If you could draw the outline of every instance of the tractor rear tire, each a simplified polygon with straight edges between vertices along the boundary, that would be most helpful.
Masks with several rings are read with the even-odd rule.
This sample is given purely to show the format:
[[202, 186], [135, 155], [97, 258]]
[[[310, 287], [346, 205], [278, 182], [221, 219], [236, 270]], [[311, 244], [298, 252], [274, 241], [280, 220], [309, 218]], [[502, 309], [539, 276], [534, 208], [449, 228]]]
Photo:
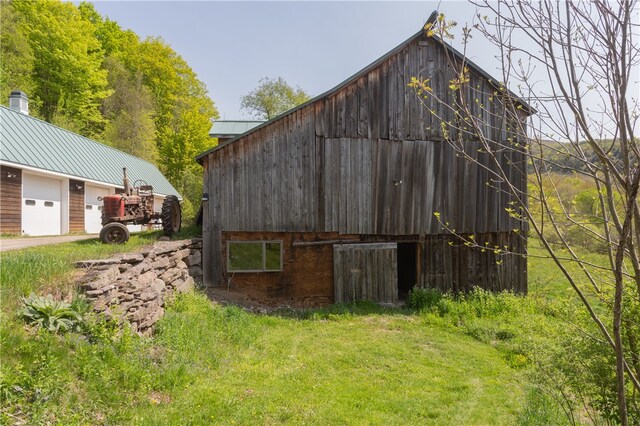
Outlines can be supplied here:
[[181, 222], [182, 214], [180, 204], [178, 198], [172, 195], [168, 195], [164, 200], [162, 206], [162, 226], [164, 235], [170, 237], [179, 232], [181, 228]]
[[102, 229], [100, 233], [100, 239], [103, 243], [108, 244], [122, 244], [126, 243], [129, 239], [130, 233], [128, 229], [124, 224], [117, 222], [112, 222], [105, 225]]

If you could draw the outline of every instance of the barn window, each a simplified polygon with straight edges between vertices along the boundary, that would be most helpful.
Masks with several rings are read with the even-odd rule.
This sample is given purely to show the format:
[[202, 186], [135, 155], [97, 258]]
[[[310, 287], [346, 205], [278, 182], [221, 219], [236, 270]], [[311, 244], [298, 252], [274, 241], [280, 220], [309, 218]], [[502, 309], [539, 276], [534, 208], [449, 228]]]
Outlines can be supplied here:
[[227, 245], [228, 272], [249, 272], [282, 271], [282, 241], [230, 241]]
[[54, 203], [50, 201], [45, 201], [44, 204], [45, 207], [53, 207], [54, 205]]
[[85, 208], [87, 210], [92, 210], [93, 206], [91, 205], [86, 205]]
[[25, 199], [25, 205], [31, 206], [36, 205], [36, 201], [34, 200], [27, 199], [26, 201]]

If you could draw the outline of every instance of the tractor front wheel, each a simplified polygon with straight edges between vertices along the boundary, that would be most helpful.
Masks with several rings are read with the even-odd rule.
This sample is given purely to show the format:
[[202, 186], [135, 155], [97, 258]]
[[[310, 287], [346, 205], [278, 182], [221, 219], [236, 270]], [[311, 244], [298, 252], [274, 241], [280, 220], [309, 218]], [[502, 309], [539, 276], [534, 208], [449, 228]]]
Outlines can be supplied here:
[[164, 199], [162, 207], [162, 226], [164, 234], [170, 237], [179, 232], [181, 228], [181, 209], [179, 201], [177, 197], [172, 195], [169, 195]]
[[108, 244], [122, 244], [129, 240], [130, 234], [128, 228], [124, 224], [116, 222], [112, 222], [105, 225], [102, 229], [100, 233], [100, 239], [103, 243]]

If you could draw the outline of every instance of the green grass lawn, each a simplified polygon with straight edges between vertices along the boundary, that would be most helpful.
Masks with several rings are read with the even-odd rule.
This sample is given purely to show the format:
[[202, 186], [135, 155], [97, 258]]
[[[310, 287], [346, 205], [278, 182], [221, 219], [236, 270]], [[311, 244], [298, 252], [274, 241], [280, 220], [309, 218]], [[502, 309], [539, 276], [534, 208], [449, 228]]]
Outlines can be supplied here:
[[[204, 333], [216, 327], [215, 321], [193, 317], [183, 311], [171, 313], [162, 326], [158, 339], [194, 365], [207, 362], [205, 358], [218, 359], [217, 365], [206, 373], [195, 377], [193, 383], [173, 394], [171, 403], [134, 409], [137, 419], [159, 424], [183, 421], [196, 424], [216, 423], [265, 424], [283, 423], [298, 424], [450, 424], [513, 424], [524, 399], [523, 381], [519, 371], [510, 368], [498, 351], [455, 330], [430, 326], [420, 316], [371, 312], [360, 315], [345, 314], [307, 319], [255, 316], [238, 312], [241, 330], [232, 332], [233, 340], [239, 340], [236, 350], [222, 350], [215, 344], [199, 347], [204, 353], [192, 356], [193, 346], [183, 341], [183, 332], [200, 324], [205, 327]], [[180, 302], [185, 306], [198, 302], [194, 295]]]
[[125, 245], [108, 245], [101, 243], [98, 238], [45, 246], [39, 246], [13, 251], [1, 252], [0, 257], [0, 301], [4, 314], [15, 308], [20, 296], [27, 295], [31, 292], [37, 292], [52, 293], [57, 296], [68, 295], [75, 290], [68, 275], [74, 270], [73, 261], [108, 257], [115, 253], [126, 251], [132, 251], [141, 246], [150, 244], [160, 236], [160, 231], [133, 233], [130, 239]]
[[[533, 295], [546, 298], [550, 300], [565, 300], [583, 306], [577, 294], [561, 271], [548, 256], [547, 252], [537, 240], [530, 237], [528, 251], [531, 256], [528, 261], [528, 269], [529, 277], [528, 281], [529, 291]], [[611, 274], [606, 274], [600, 269], [588, 264], [608, 267], [608, 257], [603, 254], [589, 252], [580, 247], [574, 247], [574, 250], [580, 258], [585, 263], [585, 267], [596, 280], [604, 294], [610, 297], [613, 290], [612, 282], [606, 283], [611, 279]], [[577, 285], [597, 310], [602, 310], [603, 302], [588, 279], [582, 271], [577, 262], [563, 260], [563, 264], [576, 280]], [[557, 250], [559, 256], [568, 259], [570, 255], [562, 250]]]
[[177, 298], [168, 308], [154, 337], [145, 339], [118, 331], [114, 324], [92, 321], [87, 333], [57, 335], [29, 330], [18, 317], [19, 297], [32, 291], [71, 297], [76, 289], [70, 281], [71, 261], [107, 256], [119, 250], [130, 251], [157, 238], [153, 233], [136, 235], [124, 246], [106, 246], [92, 240], [28, 249], [2, 255], [2, 320], [0, 324], [0, 396], [1, 400], [0, 423], [14, 423], [18, 419], [30, 424], [478, 424], [560, 424], [563, 420], [549, 402], [532, 391], [529, 378], [531, 348], [543, 343], [559, 324], [540, 307], [545, 301], [534, 294], [526, 299], [508, 295], [494, 297], [481, 294], [471, 302], [448, 300], [436, 310], [421, 312], [404, 309], [385, 309], [367, 303], [305, 312], [281, 312], [271, 315], [254, 315], [237, 308], [211, 304], [202, 294], [194, 293]]

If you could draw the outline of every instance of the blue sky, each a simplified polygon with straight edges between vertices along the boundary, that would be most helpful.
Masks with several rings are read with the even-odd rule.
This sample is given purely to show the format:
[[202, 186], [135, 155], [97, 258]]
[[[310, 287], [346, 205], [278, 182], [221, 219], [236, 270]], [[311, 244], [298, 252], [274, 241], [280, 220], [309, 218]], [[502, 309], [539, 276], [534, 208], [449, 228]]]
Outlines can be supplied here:
[[[255, 88], [261, 78], [282, 76], [291, 84], [300, 86], [313, 97], [331, 88], [378, 58], [417, 32], [435, 8], [445, 13], [448, 19], [453, 19], [462, 24], [473, 19], [474, 7], [463, 1], [421, 2], [284, 2], [153, 1], [104, 1], [93, 3], [100, 14], [118, 22], [123, 28], [131, 29], [143, 38], [150, 36], [160, 36], [187, 61], [205, 84], [220, 113], [221, 118], [230, 119], [250, 118], [240, 107], [240, 98]], [[497, 62], [490, 53], [490, 45], [477, 37], [471, 41], [475, 51], [468, 55], [476, 63], [497, 77]]]

